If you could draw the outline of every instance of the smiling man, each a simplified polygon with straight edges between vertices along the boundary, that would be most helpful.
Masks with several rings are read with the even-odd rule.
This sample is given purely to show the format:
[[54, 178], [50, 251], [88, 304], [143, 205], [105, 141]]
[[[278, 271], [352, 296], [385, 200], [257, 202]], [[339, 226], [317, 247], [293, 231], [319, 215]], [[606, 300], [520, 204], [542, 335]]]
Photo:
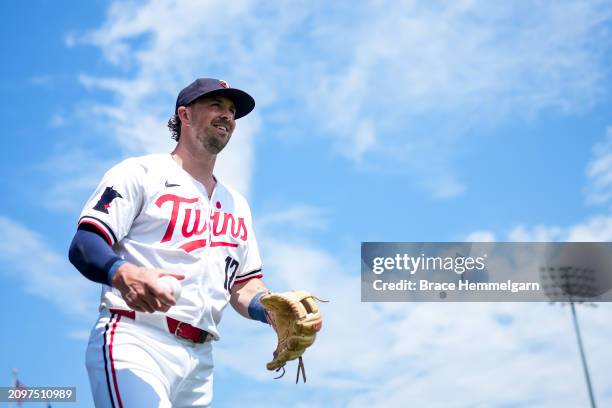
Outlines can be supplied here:
[[[85, 277], [102, 284], [100, 314], [89, 339], [86, 363], [96, 407], [206, 407], [212, 403], [212, 340], [219, 340], [218, 324], [228, 302], [244, 317], [268, 323], [277, 320], [274, 311], [267, 311], [261, 303], [271, 296], [262, 280], [262, 264], [254, 232], [250, 209], [245, 198], [216, 178], [213, 173], [217, 156], [231, 139], [237, 120], [253, 110], [256, 102], [246, 92], [230, 87], [225, 81], [205, 78], [196, 80], [178, 94], [174, 115], [167, 124], [177, 145], [172, 154], [157, 154], [127, 159], [109, 170], [83, 209], [69, 253], [70, 260]], [[284, 360], [300, 357], [305, 348], [285, 355]], [[320, 328], [320, 318], [309, 313], [315, 331]], [[166, 287], [162, 281], [177, 279]], [[314, 340], [314, 330], [309, 337], [310, 345]]]

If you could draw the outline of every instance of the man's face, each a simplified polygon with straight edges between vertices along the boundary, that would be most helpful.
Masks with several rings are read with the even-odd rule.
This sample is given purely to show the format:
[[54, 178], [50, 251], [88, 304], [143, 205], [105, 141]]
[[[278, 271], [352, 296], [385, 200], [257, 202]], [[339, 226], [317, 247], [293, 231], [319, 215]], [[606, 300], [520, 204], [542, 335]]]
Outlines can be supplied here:
[[191, 127], [195, 138], [195, 142], [200, 143], [210, 154], [218, 154], [228, 143], [235, 128], [235, 107], [232, 101], [225, 97], [215, 96], [203, 98], [199, 100], [187, 108], [191, 114]]

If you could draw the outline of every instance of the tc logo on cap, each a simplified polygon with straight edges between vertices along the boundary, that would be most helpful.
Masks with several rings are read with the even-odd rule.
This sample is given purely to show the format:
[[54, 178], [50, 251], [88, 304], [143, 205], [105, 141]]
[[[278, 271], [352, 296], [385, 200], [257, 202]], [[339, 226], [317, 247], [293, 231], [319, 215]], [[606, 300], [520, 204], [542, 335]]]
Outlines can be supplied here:
[[223, 80], [219, 80], [219, 85], [224, 88], [229, 88], [229, 84], [225, 81]]

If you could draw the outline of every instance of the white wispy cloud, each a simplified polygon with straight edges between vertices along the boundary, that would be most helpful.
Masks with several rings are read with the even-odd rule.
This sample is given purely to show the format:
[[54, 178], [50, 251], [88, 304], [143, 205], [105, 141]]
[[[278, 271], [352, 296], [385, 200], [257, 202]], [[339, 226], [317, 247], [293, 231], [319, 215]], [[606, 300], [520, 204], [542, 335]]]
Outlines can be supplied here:
[[536, 241], [544, 242], [553, 241], [582, 242], [606, 242], [612, 240], [612, 216], [608, 215], [597, 215], [591, 217], [583, 222], [573, 225], [565, 227], [546, 225], [538, 225], [530, 227], [522, 225], [516, 226], [509, 232], [508, 237], [510, 241], [525, 241], [523, 242]]
[[266, 214], [255, 221], [258, 228], [280, 228], [285, 229], [289, 226], [303, 230], [308, 229], [321, 230], [325, 230], [329, 223], [325, 216], [325, 211], [319, 208], [308, 205], [302, 204], [300, 205], [293, 205], [278, 211]]
[[0, 260], [3, 265], [1, 269], [5, 279], [16, 280], [26, 293], [39, 297], [52, 304], [66, 314], [80, 318], [90, 318], [96, 314], [99, 291], [99, 286], [88, 281], [68, 263], [67, 254], [59, 254], [46, 244], [47, 239], [29, 228], [9, 218], [0, 215], [0, 228], [3, 245], [0, 249]]
[[612, 128], [608, 128], [605, 140], [595, 145], [593, 149], [594, 156], [588, 165], [586, 173], [588, 182], [585, 191], [587, 196], [586, 199], [588, 204], [605, 204], [609, 202], [612, 197]]
[[[177, 91], [196, 76], [218, 76], [249, 89], [258, 101], [257, 120], [263, 114], [261, 125], [287, 137], [298, 132], [295, 120], [309, 126], [309, 134], [329, 137], [337, 151], [358, 162], [401, 163], [436, 196], [443, 198], [460, 194], [467, 188], [454, 171], [455, 149], [474, 127], [490, 126], [510, 118], [521, 120], [532, 118], [545, 109], [571, 113], [593, 106], [602, 96], [607, 69], [602, 59], [611, 42], [605, 27], [611, 16], [612, 8], [607, 1], [580, 1], [509, 3], [502, 5], [476, 0], [450, 1], [432, 4], [427, 2], [400, 2], [382, 5], [379, 1], [343, 3], [314, 2], [268, 6], [246, 0], [233, 2], [157, 1], [140, 4], [113, 2], [102, 26], [74, 38], [70, 42], [98, 46], [108, 62], [117, 66], [117, 77], [103, 78], [82, 74], [82, 84], [109, 92], [115, 101], [96, 110], [110, 119], [109, 128], [120, 145], [132, 152], [166, 147], [163, 124], [171, 112]], [[232, 163], [242, 163], [244, 149], [231, 155]], [[242, 171], [248, 179], [249, 167]]]
[[496, 235], [495, 231], [480, 230], [467, 234], [464, 240], [471, 242], [492, 242], [497, 240], [496, 237], [501, 236], [500, 240], [512, 242], [607, 242], [612, 241], [612, 215], [598, 214], [600, 215], [594, 215], [581, 222], [567, 226], [539, 224], [535, 225], [525, 225], [521, 224], [511, 227], [504, 235], [500, 234]]
[[[384, 157], [395, 156], [391, 150], [403, 152], [398, 146], [409, 144], [414, 153], [403, 157], [424, 180], [423, 185], [437, 196], [446, 197], [462, 194], [464, 185], [454, 174], [454, 151], [473, 129], [494, 125], [511, 117], [520, 120], [535, 116], [543, 109], [556, 109], [567, 112], [583, 109], [596, 102], [601, 93], [599, 82], [606, 71], [605, 64], [589, 46], [609, 46], [609, 38], [600, 37], [605, 32], [602, 23], [610, 18], [610, 7], [602, 2], [559, 2], [552, 4], [539, 2], [495, 4], [472, 0], [434, 4], [425, 2], [396, 3], [382, 7], [377, 3], [362, 6], [368, 17], [329, 31], [348, 41], [349, 60], [332, 75], [321, 76], [322, 87], [311, 98], [326, 107], [322, 111], [333, 120], [322, 120], [340, 140], [349, 155], [354, 157], [367, 153]], [[363, 126], [374, 129], [365, 150], [359, 139]]]
[[470, 233], [464, 240], [464, 241], [471, 242], [495, 242], [495, 235], [493, 232], [485, 230], [480, 230]]

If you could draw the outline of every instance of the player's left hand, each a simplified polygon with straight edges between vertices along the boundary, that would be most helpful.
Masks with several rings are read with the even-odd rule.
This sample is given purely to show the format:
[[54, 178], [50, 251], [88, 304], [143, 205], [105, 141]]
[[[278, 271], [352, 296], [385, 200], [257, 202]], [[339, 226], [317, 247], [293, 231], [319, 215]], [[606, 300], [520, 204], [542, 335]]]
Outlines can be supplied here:
[[301, 370], [305, 382], [306, 379], [302, 358], [304, 351], [314, 343], [316, 336], [322, 325], [322, 318], [315, 300], [320, 300], [304, 290], [280, 293], [268, 293], [261, 296], [260, 301], [268, 315], [268, 319], [276, 331], [278, 338], [278, 345], [273, 354], [273, 360], [266, 365], [269, 370], [279, 370], [283, 368], [287, 361], [299, 358], [297, 382]]

